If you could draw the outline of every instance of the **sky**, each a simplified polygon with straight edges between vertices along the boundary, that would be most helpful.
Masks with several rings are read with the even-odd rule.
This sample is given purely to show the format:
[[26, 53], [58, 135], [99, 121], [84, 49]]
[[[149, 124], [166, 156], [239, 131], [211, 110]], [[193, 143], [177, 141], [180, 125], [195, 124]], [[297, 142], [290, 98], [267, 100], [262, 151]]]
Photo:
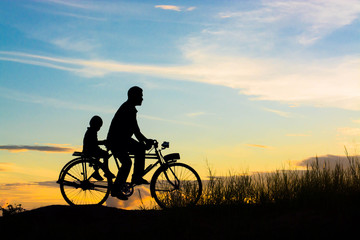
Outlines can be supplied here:
[[[144, 92], [144, 102], [138, 108], [138, 122], [145, 137], [170, 142], [170, 148], [163, 153], [180, 152], [182, 161], [194, 167], [205, 180], [210, 169], [218, 175], [264, 172], [287, 168], [295, 169], [303, 167], [316, 156], [324, 159], [345, 161], [345, 148], [354, 156], [359, 149], [360, 118], [360, 0], [309, 0], [299, 1], [277, 0], [172, 1], [18, 0], [14, 1], [0, 0], [0, 204], [18, 202], [26, 208], [65, 203], [55, 182], [62, 167], [71, 159], [72, 151], [81, 151], [83, 137], [92, 116], [97, 115], [102, 117], [104, 124], [97, 137], [105, 140], [112, 117], [118, 108], [127, 98], [127, 90], [133, 86], [140, 86]], [[128, 208], [140, 205], [135, 196], [127, 203], [109, 199], [107, 205]], [[140, 188], [146, 198], [150, 198], [146, 189]]]

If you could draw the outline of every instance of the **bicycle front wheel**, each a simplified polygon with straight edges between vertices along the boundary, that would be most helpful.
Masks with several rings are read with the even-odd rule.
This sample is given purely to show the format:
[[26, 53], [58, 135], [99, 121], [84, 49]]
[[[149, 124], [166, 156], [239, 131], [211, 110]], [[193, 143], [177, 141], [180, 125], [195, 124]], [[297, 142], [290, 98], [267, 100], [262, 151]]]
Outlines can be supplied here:
[[194, 205], [198, 202], [202, 192], [202, 185], [200, 177], [194, 169], [187, 165], [182, 163], [172, 163], [160, 168], [154, 173], [151, 181], [150, 188], [151, 193], [155, 200], [161, 208], [184, 207]]
[[105, 178], [101, 181], [97, 180], [93, 177], [97, 168], [100, 176], [104, 176], [104, 171], [100, 167], [96, 167], [92, 161], [88, 159], [82, 159], [72, 163], [67, 166], [59, 180], [60, 187], [61, 193], [66, 202], [70, 205], [101, 205], [105, 202], [108, 197], [110, 192], [111, 180], [110, 178]]

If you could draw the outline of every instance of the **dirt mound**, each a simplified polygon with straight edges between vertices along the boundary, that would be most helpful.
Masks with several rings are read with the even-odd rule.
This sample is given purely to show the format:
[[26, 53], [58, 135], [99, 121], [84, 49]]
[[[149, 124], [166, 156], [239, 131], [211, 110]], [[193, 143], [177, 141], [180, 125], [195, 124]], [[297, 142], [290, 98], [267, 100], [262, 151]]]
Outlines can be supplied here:
[[160, 210], [123, 210], [115, 208], [102, 206], [79, 206], [75, 207], [54, 205], [28, 211], [11, 216], [0, 218], [0, 225], [1, 233], [10, 236], [14, 239], [30, 237], [53, 239], [95, 239], [121, 237], [119, 238], [130, 237], [134, 239], [145, 238], [156, 239], [223, 239], [236, 236], [239, 240], [244, 237], [273, 239], [285, 237], [289, 239], [334, 237], [336, 235], [351, 235], [355, 233], [359, 222], [358, 218], [360, 209], [342, 211], [306, 210], [295, 210], [278, 208], [246, 207], [199, 207], [182, 209]]

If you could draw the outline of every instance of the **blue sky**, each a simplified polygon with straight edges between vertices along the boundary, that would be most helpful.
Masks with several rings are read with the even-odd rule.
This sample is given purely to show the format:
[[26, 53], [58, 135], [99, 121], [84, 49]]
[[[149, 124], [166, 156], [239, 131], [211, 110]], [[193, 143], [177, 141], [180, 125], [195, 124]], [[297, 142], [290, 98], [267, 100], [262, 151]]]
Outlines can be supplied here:
[[[344, 155], [344, 145], [354, 154], [357, 148], [360, 131], [360, 20], [360, 1], [339, 1], [94, 1], [42, 0], [36, 1], [10, 1], [2, 0], [0, 7], [0, 184], [9, 184], [50, 181], [56, 179], [61, 166], [71, 159], [71, 150], [81, 149], [82, 139], [90, 118], [99, 114], [105, 121], [98, 138], [105, 138], [113, 114], [126, 99], [126, 92], [131, 86], [138, 85], [144, 89], [144, 103], [139, 109], [138, 120], [145, 137], [171, 141], [170, 151], [181, 152], [184, 161], [193, 166], [205, 177], [207, 173], [207, 162], [217, 173], [269, 171], [285, 167], [297, 167], [300, 162], [315, 156]], [[43, 146], [52, 146], [52, 151], [44, 151]]]

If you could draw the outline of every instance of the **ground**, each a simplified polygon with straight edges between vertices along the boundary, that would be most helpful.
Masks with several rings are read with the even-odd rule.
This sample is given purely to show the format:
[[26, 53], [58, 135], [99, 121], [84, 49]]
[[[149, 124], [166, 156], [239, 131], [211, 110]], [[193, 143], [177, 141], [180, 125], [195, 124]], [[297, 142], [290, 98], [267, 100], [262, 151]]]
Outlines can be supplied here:
[[115, 208], [102, 206], [80, 206], [74, 207], [62, 205], [53, 205], [32, 210], [6, 217], [0, 217], [1, 236], [12, 236], [8, 239], [23, 239], [31, 237], [35, 239], [102, 239], [106, 238], [113, 239], [138, 239], [142, 238], [159, 239], [225, 239], [229, 237], [239, 239], [323, 239], [338, 236], [342, 238], [356, 234], [359, 222], [360, 208], [356, 208], [345, 206], [334, 208], [311, 209], [307, 208], [296, 209], [271, 206], [264, 207], [256, 206], [244, 206], [240, 207], [228, 206], [204, 206], [189, 208], [161, 210], [123, 210]]

